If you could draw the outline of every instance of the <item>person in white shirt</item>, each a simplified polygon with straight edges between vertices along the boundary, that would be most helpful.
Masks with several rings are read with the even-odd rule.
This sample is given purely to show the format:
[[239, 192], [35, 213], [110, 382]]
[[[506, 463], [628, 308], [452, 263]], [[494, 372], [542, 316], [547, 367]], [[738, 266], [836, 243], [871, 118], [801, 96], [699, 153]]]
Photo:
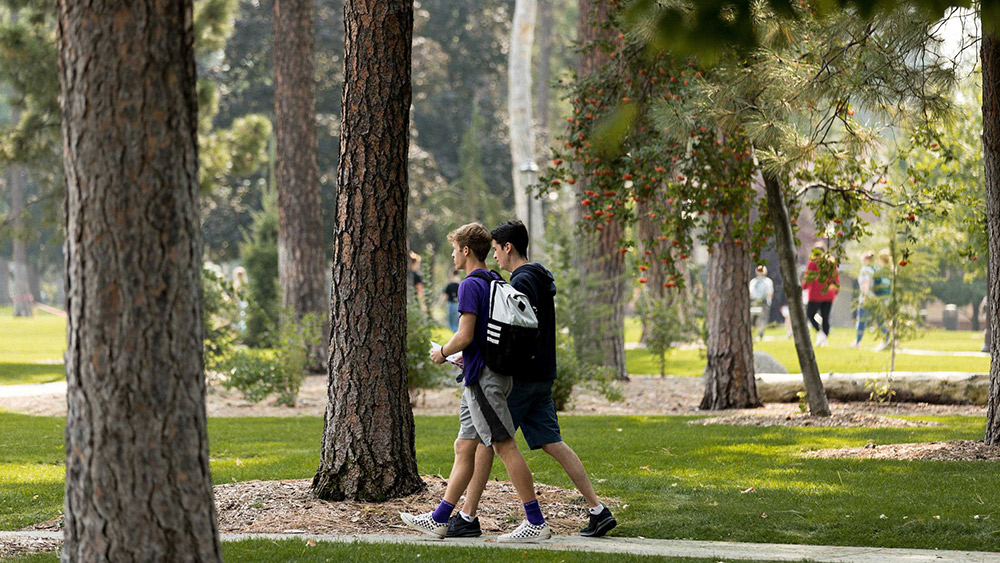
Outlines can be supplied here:
[[752, 326], [758, 333], [758, 338], [762, 340], [769, 316], [773, 298], [774, 288], [773, 282], [767, 275], [767, 270], [766, 266], [760, 265], [756, 269], [756, 276], [750, 281], [749, 288], [751, 304], [751, 322]]

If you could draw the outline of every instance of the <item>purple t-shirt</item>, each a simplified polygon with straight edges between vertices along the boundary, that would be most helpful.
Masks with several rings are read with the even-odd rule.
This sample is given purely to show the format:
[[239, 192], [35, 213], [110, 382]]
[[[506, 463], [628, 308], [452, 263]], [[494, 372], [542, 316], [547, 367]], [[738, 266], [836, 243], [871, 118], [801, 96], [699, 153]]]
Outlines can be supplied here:
[[[473, 342], [463, 350], [464, 369], [463, 373], [465, 386], [469, 386], [477, 380], [481, 373], [485, 362], [486, 329], [489, 313], [489, 283], [483, 279], [472, 276], [471, 274], [460, 283], [458, 291], [458, 309], [460, 313], [471, 313], [476, 315], [476, 323]], [[502, 279], [490, 271], [489, 275], [495, 279]], [[487, 270], [479, 269], [474, 271], [488, 272]]]

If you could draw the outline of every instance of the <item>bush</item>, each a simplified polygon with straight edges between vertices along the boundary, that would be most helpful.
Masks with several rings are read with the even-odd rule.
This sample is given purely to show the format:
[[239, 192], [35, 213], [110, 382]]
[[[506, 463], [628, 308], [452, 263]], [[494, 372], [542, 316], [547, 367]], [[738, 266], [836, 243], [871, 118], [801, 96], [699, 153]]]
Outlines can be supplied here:
[[229, 354], [237, 338], [240, 315], [239, 301], [243, 298], [234, 288], [231, 282], [212, 269], [203, 268], [202, 272], [204, 343], [204, 357], [205, 369], [209, 371], [216, 370], [220, 361]]
[[247, 401], [258, 402], [271, 395], [277, 395], [276, 404], [292, 407], [296, 404], [298, 394], [307, 369], [309, 344], [320, 338], [323, 322], [318, 315], [308, 314], [296, 320], [293, 314], [288, 314], [282, 323], [277, 335], [278, 348], [274, 350], [257, 350], [242, 348], [234, 349], [219, 365], [225, 388], [239, 390]]
[[426, 314], [422, 312], [417, 301], [413, 299], [407, 299], [407, 355], [408, 387], [410, 391], [429, 388], [440, 387], [448, 381], [448, 376], [442, 367], [432, 362], [429, 355], [430, 342], [432, 338], [431, 330], [435, 325], [433, 320]]
[[573, 388], [577, 385], [583, 383], [595, 389], [612, 402], [624, 400], [621, 392], [614, 386], [612, 368], [598, 364], [593, 357], [592, 348], [586, 344], [595, 316], [600, 314], [597, 308], [580, 306], [579, 299], [584, 299], [591, 284], [580, 273], [574, 251], [580, 242], [572, 234], [576, 229], [551, 229], [553, 246], [546, 253], [554, 258], [551, 264], [557, 282], [558, 290], [555, 297], [557, 376], [553, 384], [553, 400], [557, 410], [564, 410], [569, 407]]
[[659, 359], [660, 375], [665, 377], [666, 354], [673, 349], [676, 343], [688, 341], [698, 332], [697, 323], [685, 321], [679, 313], [678, 306], [672, 297], [658, 298], [648, 295], [638, 303], [638, 314], [648, 331], [645, 342], [648, 350]]
[[262, 210], [253, 213], [253, 223], [250, 231], [244, 234], [244, 241], [240, 247], [240, 254], [247, 273], [248, 283], [247, 298], [248, 304], [246, 328], [242, 340], [248, 347], [265, 348], [276, 346], [275, 331], [279, 323], [278, 277], [278, 214], [276, 196], [272, 191], [262, 196]]

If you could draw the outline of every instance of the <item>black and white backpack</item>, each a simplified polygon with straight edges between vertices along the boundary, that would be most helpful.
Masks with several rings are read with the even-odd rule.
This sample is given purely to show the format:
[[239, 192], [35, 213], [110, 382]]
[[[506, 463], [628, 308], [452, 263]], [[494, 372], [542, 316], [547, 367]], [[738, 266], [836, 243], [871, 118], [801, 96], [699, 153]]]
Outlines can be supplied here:
[[489, 315], [487, 321], [487, 340], [485, 352], [485, 362], [490, 369], [498, 374], [516, 377], [529, 374], [529, 368], [538, 353], [538, 323], [536, 314], [527, 296], [514, 288], [502, 279], [496, 279], [478, 270], [471, 275], [489, 282]]

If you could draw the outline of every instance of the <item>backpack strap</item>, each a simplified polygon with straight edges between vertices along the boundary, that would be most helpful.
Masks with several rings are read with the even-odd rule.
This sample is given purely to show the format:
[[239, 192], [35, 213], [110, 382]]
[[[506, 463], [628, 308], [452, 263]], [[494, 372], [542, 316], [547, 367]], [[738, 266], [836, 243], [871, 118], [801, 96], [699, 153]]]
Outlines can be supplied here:
[[477, 270], [468, 275], [471, 277], [475, 277], [487, 281], [488, 283], [496, 281], [503, 283], [505, 283], [502, 277], [496, 272], [491, 270], [491, 272], [497, 275], [499, 279], [495, 278], [484, 272]]

